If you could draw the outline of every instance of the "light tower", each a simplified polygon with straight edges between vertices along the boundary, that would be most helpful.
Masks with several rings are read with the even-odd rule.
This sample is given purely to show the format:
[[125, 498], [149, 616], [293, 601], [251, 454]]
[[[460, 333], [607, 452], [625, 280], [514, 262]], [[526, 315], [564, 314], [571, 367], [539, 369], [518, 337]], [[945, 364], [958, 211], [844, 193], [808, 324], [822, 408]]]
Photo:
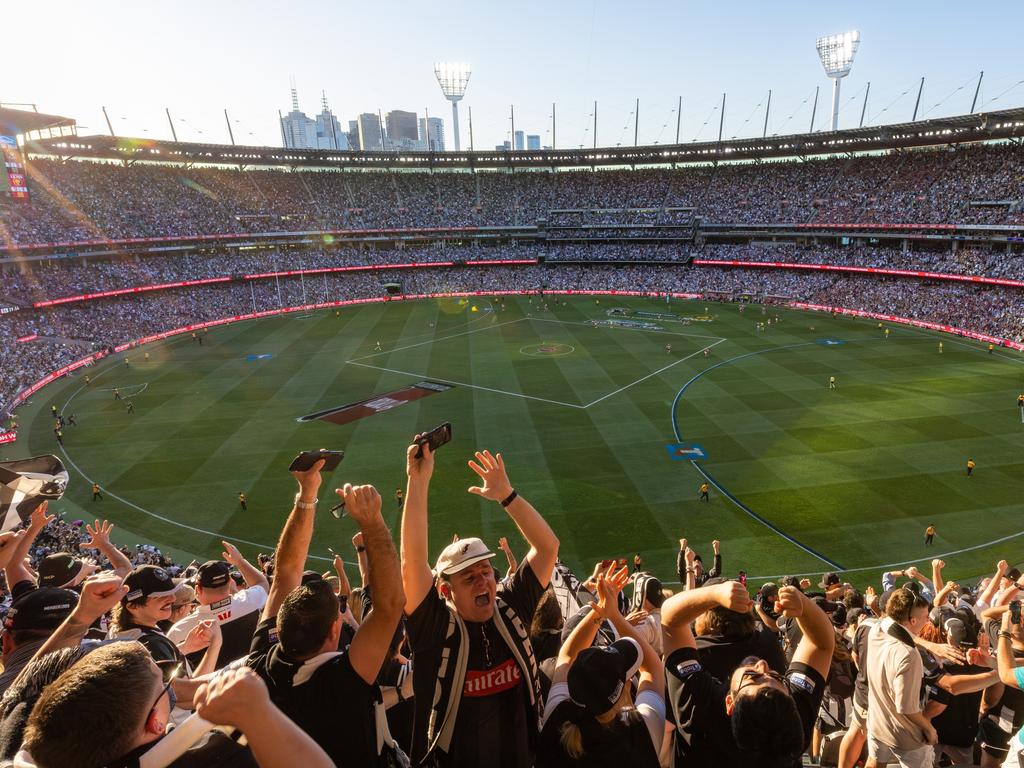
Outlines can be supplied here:
[[860, 40], [860, 31], [852, 31], [820, 38], [816, 42], [816, 47], [819, 57], [828, 77], [833, 80], [833, 95], [831, 121], [831, 130], [836, 131], [838, 127], [838, 121], [840, 90], [840, 80], [849, 74]]
[[434, 65], [435, 75], [446, 99], [452, 102], [454, 147], [457, 152], [460, 148], [458, 110], [457, 104], [464, 97], [471, 74], [471, 64], [460, 62], [439, 62]]

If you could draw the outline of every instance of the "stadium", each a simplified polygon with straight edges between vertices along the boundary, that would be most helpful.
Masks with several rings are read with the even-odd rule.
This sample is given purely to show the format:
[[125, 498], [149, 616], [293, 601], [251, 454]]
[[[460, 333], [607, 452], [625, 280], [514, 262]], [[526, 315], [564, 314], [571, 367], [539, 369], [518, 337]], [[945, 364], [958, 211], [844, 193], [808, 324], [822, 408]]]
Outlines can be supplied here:
[[[763, 597], [763, 582], [801, 584], [851, 644], [856, 625], [835, 622], [908, 577], [941, 614], [944, 581], [980, 607], [970, 666], [992, 669], [982, 690], [998, 704], [1006, 677], [996, 664], [980, 608], [1012, 606], [1021, 567], [1024, 423], [1024, 107], [864, 127], [647, 146], [404, 152], [247, 146], [96, 134], [81, 135], [74, 118], [0, 105], [7, 174], [0, 198], [0, 461], [54, 455], [67, 475], [67, 490], [48, 505], [54, 521], [6, 510], [5, 531], [27, 528], [41, 588], [45, 559], [99, 539], [82, 521], [114, 522], [114, 543], [134, 573], [154, 565], [208, 588], [195, 565], [225, 559], [240, 572], [228, 543], [252, 562], [286, 546], [282, 528], [295, 492], [287, 467], [303, 451], [341, 450], [345, 458], [325, 479], [301, 567], [368, 584], [367, 558], [347, 544], [361, 528], [358, 500], [331, 516], [335, 486], [372, 481], [407, 580], [405, 516], [417, 490], [401, 459], [413, 437], [450, 422], [450, 442], [437, 449], [430, 505], [429, 566], [450, 541], [478, 536], [495, 552], [500, 538], [536, 566], [542, 550], [512, 509], [525, 496], [557, 537], [560, 616], [568, 623], [586, 581], [616, 637], [625, 637], [601, 591], [619, 575], [599, 568], [621, 560], [680, 596], [712, 589], [693, 555]], [[467, 462], [482, 449], [501, 453], [516, 487], [503, 501], [465, 493], [479, 479]], [[846, 711], [834, 728], [818, 726], [812, 751], [827, 764], [820, 742], [855, 730]], [[983, 727], [970, 765], [1003, 765]], [[333, 749], [272, 693], [273, 700], [337, 763]], [[407, 658], [417, 657], [406, 579]], [[675, 765], [697, 765], [707, 758], [675, 746]], [[636, 597], [641, 626], [663, 603]], [[100, 546], [96, 565], [116, 572], [119, 561]], [[419, 734], [405, 743], [390, 723], [399, 748], [417, 757]], [[940, 616], [928, 640], [943, 645], [949, 630]], [[382, 596], [373, 610], [383, 622], [390, 606]], [[793, 628], [814, 639], [814, 628], [792, 619]], [[258, 765], [275, 763], [253, 742]]]

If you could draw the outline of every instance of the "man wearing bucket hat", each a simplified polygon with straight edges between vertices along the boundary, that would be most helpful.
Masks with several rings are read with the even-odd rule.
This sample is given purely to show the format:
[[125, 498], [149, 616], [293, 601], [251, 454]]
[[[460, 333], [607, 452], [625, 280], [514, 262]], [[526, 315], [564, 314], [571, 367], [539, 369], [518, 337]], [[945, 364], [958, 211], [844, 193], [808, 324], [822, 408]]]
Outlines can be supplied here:
[[490, 764], [500, 753], [503, 766], [532, 766], [538, 733], [541, 698], [538, 666], [529, 637], [529, 623], [553, 573], [560, 543], [545, 519], [512, 487], [501, 455], [479, 450], [468, 464], [484, 483], [467, 491], [502, 506], [531, 548], [513, 575], [499, 584], [491, 561], [495, 553], [479, 538], [461, 538], [443, 550], [432, 572], [428, 559], [428, 528], [427, 493], [435, 462], [432, 450], [415, 442], [407, 450], [408, 485], [402, 519], [401, 550], [408, 633], [412, 650], [416, 708], [412, 760], [440, 766]]
[[[615, 572], [614, 565], [598, 577], [598, 601], [589, 617], [576, 626], [560, 650], [544, 715], [544, 722], [537, 758], [537, 768], [585, 765], [628, 765], [643, 768], [656, 768], [659, 764], [658, 756], [665, 733], [665, 674], [660, 655], [623, 616], [618, 606], [617, 595], [629, 575], [624, 567]], [[605, 647], [592, 647], [600, 622], [606, 619], [613, 624], [621, 638]], [[632, 679], [639, 673], [639, 681], [634, 698]]]

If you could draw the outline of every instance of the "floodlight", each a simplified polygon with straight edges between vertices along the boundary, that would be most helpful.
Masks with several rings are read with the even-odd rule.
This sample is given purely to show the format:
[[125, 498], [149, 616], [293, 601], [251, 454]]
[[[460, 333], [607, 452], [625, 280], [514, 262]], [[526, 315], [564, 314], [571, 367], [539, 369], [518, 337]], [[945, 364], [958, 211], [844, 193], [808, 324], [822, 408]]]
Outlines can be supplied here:
[[855, 56], [860, 42], [860, 31], [852, 31], [820, 38], [816, 42], [816, 47], [819, 57], [828, 77], [833, 80], [833, 98], [831, 127], [833, 131], [837, 130], [838, 120], [840, 85], [840, 80], [849, 74]]
[[463, 62], [437, 62], [434, 66], [435, 75], [445, 98], [452, 102], [453, 120], [454, 147], [456, 151], [460, 151], [458, 112], [457, 103], [464, 97], [471, 74], [471, 65]]

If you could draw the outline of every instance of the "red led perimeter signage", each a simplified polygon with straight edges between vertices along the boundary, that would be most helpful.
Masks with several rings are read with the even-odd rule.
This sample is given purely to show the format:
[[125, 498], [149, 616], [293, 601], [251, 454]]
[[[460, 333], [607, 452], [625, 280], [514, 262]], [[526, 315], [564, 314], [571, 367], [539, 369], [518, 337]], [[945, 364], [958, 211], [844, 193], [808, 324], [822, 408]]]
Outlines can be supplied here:
[[852, 273], [884, 275], [953, 281], [1024, 288], [1024, 281], [976, 276], [883, 268], [780, 262], [764, 262], [731, 260], [693, 259], [692, 264], [700, 266], [726, 266], [752, 268], [777, 268], [799, 270], [834, 271]]
[[79, 295], [37, 302], [32, 303], [34, 308], [46, 307], [80, 301], [163, 290], [172, 288], [187, 287], [217, 283], [230, 282], [234, 279], [226, 276], [221, 277], [135, 287]]
[[0, 432], [0, 444], [4, 444], [11, 443], [15, 442], [17, 435], [16, 431], [7, 431], [3, 432]]

